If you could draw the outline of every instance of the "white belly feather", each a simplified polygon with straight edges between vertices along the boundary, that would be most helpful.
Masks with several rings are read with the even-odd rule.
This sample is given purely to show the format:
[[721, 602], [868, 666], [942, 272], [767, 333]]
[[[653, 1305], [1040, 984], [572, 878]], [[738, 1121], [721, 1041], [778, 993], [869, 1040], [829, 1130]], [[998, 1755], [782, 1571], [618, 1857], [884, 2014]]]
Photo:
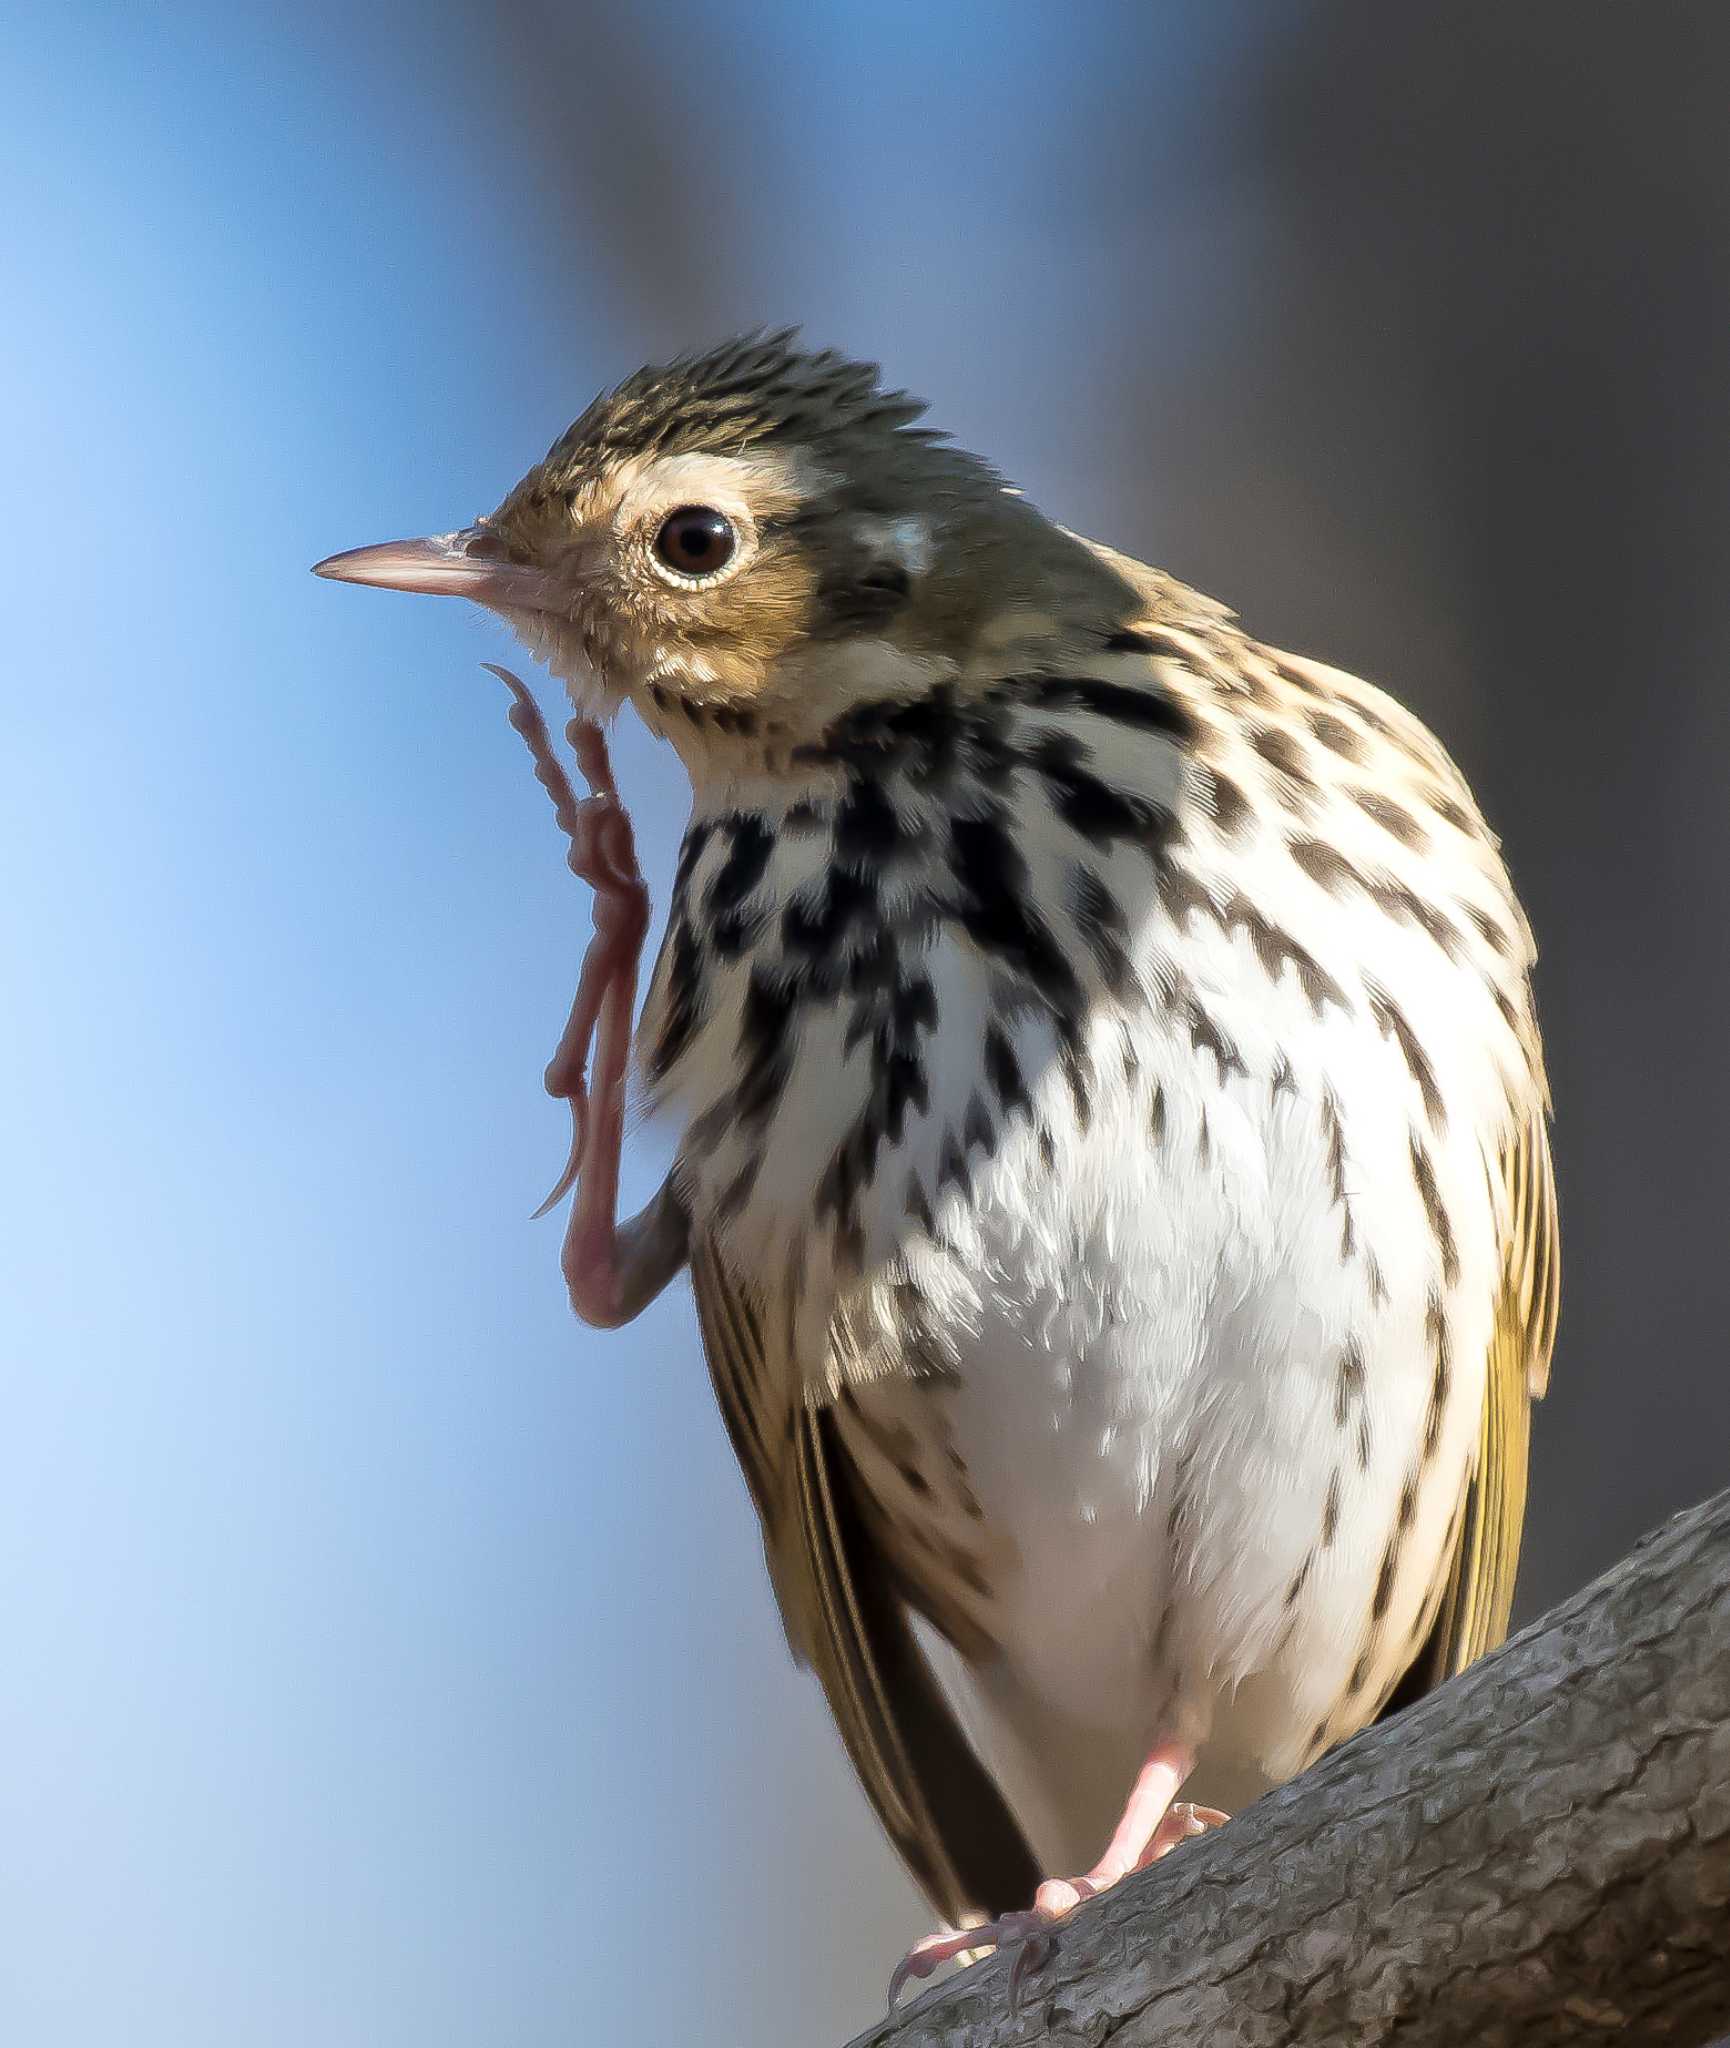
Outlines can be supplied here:
[[[1242, 1062], [1224, 1072], [1175, 1016], [1139, 1025], [1128, 1062], [1120, 1023], [1096, 1022], [1085, 1129], [1039, 1020], [1024, 1020], [1017, 1037], [1038, 1112], [973, 1169], [971, 1197], [937, 1218], [971, 1279], [944, 1334], [956, 1368], [941, 1411], [991, 1542], [995, 1658], [942, 1661], [964, 1717], [1050, 1869], [1084, 1868], [1102, 1848], [1135, 1771], [1156, 1739], [1177, 1737], [1200, 1745], [1191, 1797], [1231, 1807], [1290, 1776], [1327, 1742], [1328, 1722], [1356, 1686], [1361, 1718], [1402, 1671], [1433, 1610], [1437, 1564], [1475, 1445], [1489, 1326], [1494, 1227], [1475, 1134], [1444, 1134], [1433, 1146], [1463, 1269], [1484, 1278], [1475, 1298], [1455, 1297], [1446, 1334], [1448, 1396], [1436, 1442], [1424, 1449], [1435, 1382], [1437, 1256], [1410, 1158], [1411, 1075], [1367, 1020], [1314, 1015], [1294, 988], [1273, 991], [1247, 962], [1240, 989], [1215, 947], [1205, 1001]], [[1372, 1605], [1403, 1489], [1417, 1481], [1368, 1668]], [[945, 1017], [966, 1013], [973, 966], [959, 948], [939, 982]], [[867, 1412], [908, 1413], [902, 1384], [860, 1390]], [[1050, 1132], [1056, 1157], [1048, 1164], [1034, 1132]], [[945, 1300], [942, 1275], [929, 1273], [927, 1296]]]

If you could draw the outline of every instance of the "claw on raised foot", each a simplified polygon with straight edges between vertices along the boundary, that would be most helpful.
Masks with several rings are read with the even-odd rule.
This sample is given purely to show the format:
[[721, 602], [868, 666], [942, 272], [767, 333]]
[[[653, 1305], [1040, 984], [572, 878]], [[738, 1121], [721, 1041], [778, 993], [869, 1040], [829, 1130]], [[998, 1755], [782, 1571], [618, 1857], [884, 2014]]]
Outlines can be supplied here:
[[572, 1136], [566, 1160], [558, 1178], [549, 1193], [531, 1213], [530, 1221], [537, 1221], [546, 1216], [572, 1192], [580, 1175], [584, 1147], [586, 1100], [581, 1092], [553, 1088], [549, 1084], [548, 1094], [563, 1095], [570, 1109], [572, 1120]]

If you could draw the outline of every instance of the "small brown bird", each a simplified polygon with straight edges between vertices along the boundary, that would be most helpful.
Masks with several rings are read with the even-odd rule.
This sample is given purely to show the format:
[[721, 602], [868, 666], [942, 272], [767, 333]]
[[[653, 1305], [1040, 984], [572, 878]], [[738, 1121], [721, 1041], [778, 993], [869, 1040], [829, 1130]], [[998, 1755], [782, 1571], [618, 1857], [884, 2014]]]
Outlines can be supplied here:
[[695, 800], [637, 1046], [646, 1095], [683, 1126], [669, 1182], [637, 1219], [614, 1221], [635, 972], [648, 909], [596, 726], [572, 725], [593, 796], [571, 800], [525, 693], [520, 712], [596, 900], [597, 931], [551, 1084], [578, 1112], [565, 1273], [585, 1321], [624, 1322], [688, 1263], [716, 1392], [755, 1504], [791, 1644], [817, 1673], [861, 1782], [904, 1859], [952, 1930], [915, 1950], [907, 1969], [1037, 1926], [1179, 1842], [1216, 1808], [1239, 1805], [1495, 1644], [1506, 1627], [1524, 1511], [1529, 1401], [1544, 1390], [1557, 1310], [1557, 1238], [1529, 933], [1488, 830], [1450, 758], [1418, 721], [1364, 682], [1253, 642], [1218, 603], [1056, 526], [862, 366], [774, 334], [638, 374], [593, 404], [489, 517], [458, 533], [333, 557], [323, 575], [468, 596], [502, 614], [590, 714], [627, 703], [682, 756]]

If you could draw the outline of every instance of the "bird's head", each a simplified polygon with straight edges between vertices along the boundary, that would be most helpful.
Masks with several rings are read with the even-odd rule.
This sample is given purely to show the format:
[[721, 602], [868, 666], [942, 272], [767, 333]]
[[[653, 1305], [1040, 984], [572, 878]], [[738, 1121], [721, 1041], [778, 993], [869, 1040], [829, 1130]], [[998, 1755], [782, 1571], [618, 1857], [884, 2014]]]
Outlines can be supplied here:
[[320, 562], [317, 573], [342, 580], [469, 597], [502, 615], [549, 668], [600, 709], [628, 699], [692, 764], [742, 738], [809, 739], [865, 698], [914, 697], [963, 671], [974, 653], [1048, 641], [1058, 627], [1122, 613], [1125, 587], [1095, 555], [1011, 491], [987, 464], [919, 425], [920, 403], [880, 387], [875, 366], [794, 348], [791, 332], [748, 338], [638, 374], [594, 402], [493, 512], [458, 532], [355, 550]]

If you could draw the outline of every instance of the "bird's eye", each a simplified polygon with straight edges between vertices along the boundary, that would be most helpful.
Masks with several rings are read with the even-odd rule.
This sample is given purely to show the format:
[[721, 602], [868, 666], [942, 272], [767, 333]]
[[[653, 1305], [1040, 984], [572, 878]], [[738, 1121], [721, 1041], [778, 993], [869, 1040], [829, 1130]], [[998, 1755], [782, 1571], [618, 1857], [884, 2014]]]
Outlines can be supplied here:
[[730, 519], [713, 507], [691, 505], [680, 507], [669, 514], [658, 529], [652, 546], [660, 563], [681, 577], [698, 579], [711, 577], [727, 566], [737, 550], [737, 537]]

